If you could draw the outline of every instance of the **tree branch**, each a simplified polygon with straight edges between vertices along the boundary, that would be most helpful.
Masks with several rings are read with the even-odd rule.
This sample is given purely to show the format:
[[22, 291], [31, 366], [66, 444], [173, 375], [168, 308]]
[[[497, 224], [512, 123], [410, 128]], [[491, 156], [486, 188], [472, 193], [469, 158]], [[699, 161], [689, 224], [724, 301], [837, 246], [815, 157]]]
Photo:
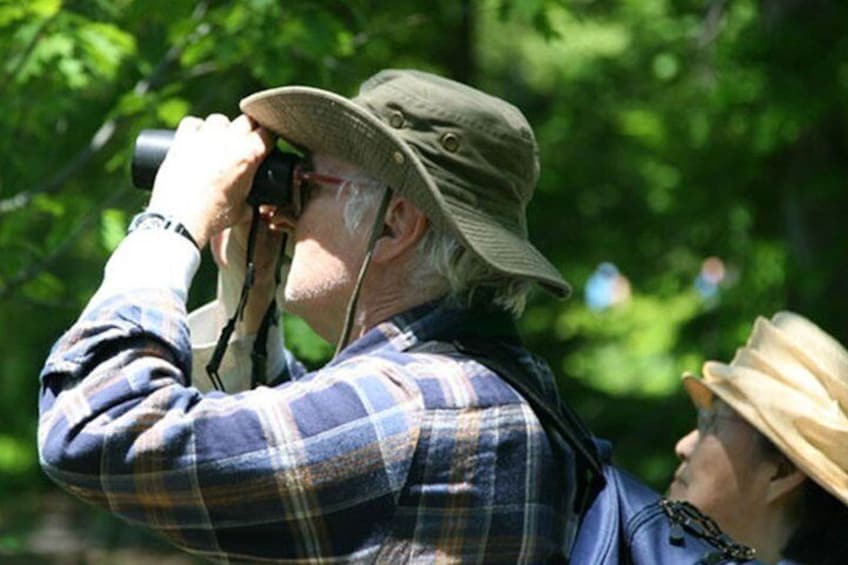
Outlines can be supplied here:
[[698, 47], [703, 49], [709, 45], [715, 40], [719, 33], [721, 28], [721, 23], [725, 8], [726, 0], [712, 0], [709, 4], [702, 28], [697, 41]]
[[[35, 195], [55, 191], [104, 148], [113, 137], [118, 125], [117, 119], [109, 119], [102, 124], [93, 135], [88, 145], [66, 163], [55, 176], [43, 185], [17, 194], [10, 198], [0, 201], [0, 215], [19, 209], [27, 205]], [[78, 239], [81, 234], [98, 218], [103, 211], [127, 193], [130, 187], [126, 186], [115, 192], [87, 215], [72, 231], [63, 242], [40, 261], [29, 265], [19, 271], [0, 287], [0, 302], [12, 295], [21, 287], [41, 274]], [[201, 21], [193, 33], [188, 35], [182, 43], [171, 47], [149, 76], [138, 81], [132, 90], [137, 94], [142, 95], [157, 87], [171, 64], [190, 43], [209, 32], [209, 26]], [[191, 16], [200, 21], [208, 9], [208, 2], [200, 2]]]
[[106, 145], [112, 138], [116, 129], [116, 120], [108, 120], [101, 125], [92, 137], [90, 142], [76, 155], [69, 161], [63, 165], [53, 178], [41, 186], [16, 194], [8, 199], [0, 200], [0, 215], [18, 210], [29, 204], [34, 196], [41, 193], [49, 193], [58, 189]]
[[[118, 128], [119, 122], [113, 118], [102, 123], [86, 146], [66, 163], [60, 169], [53, 177], [40, 186], [19, 192], [13, 196], [0, 201], [0, 216], [20, 209], [28, 205], [36, 195], [43, 193], [50, 193], [56, 191], [70, 178], [74, 175], [105, 147], [110, 142]], [[142, 95], [159, 86], [160, 82], [170, 66], [190, 43], [209, 32], [209, 27], [206, 23], [200, 22], [192, 34], [188, 35], [182, 44], [171, 47], [149, 76], [138, 81], [133, 89], [134, 93]], [[204, 2], [197, 5], [192, 17], [200, 20], [205, 14], [209, 4]]]
[[90, 227], [102, 212], [126, 194], [130, 190], [127, 185], [113, 193], [113, 194], [85, 216], [79, 223], [68, 235], [60, 245], [55, 248], [39, 262], [32, 263], [15, 274], [0, 288], [0, 302], [14, 293], [22, 286], [34, 279], [42, 273], [74, 242]]

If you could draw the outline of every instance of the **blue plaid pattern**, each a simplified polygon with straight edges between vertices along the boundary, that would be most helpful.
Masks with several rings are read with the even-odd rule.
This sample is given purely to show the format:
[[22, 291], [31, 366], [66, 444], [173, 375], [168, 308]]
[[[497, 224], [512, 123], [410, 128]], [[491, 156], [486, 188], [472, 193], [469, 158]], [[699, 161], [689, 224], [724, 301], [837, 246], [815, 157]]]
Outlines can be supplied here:
[[[408, 351], [417, 343], [435, 339], [462, 319], [463, 311], [440, 305], [415, 310], [372, 329], [324, 368], [309, 374], [293, 363], [291, 381], [236, 394], [202, 393], [189, 385], [191, 350], [184, 303], [174, 292], [150, 290], [112, 297], [89, 310], [54, 346], [42, 372], [38, 440], [42, 468], [57, 483], [80, 498], [103, 507], [130, 522], [155, 529], [187, 551], [222, 562], [247, 561], [306, 563], [369, 562], [541, 563], [547, 560], [563, 543], [565, 512], [555, 501], [570, 488], [572, 458], [555, 455], [531, 407], [487, 367], [463, 355]], [[515, 353], [526, 358], [556, 393], [548, 367], [521, 350]]]

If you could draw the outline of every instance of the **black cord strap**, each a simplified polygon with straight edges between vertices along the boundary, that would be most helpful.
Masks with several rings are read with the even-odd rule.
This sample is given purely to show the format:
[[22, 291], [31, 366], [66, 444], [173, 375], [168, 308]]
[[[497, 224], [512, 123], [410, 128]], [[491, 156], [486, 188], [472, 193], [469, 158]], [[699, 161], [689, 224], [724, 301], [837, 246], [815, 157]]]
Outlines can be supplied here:
[[[251, 376], [251, 388], [264, 384], [268, 384], [267, 365], [267, 341], [271, 328], [279, 325], [279, 318], [276, 297], [274, 297], [266, 310], [256, 336], [251, 354], [252, 365]], [[284, 234], [275, 268], [275, 284], [273, 288], [277, 289], [282, 281], [282, 266], [284, 262], [287, 239], [287, 235]]]
[[234, 313], [222, 330], [212, 356], [206, 367], [207, 373], [215, 389], [221, 391], [226, 391], [223, 382], [218, 372], [230, 339], [238, 321], [242, 319], [249, 294], [254, 282], [255, 274], [255, 265], [253, 260], [255, 252], [255, 241], [260, 220], [258, 211], [258, 207], [254, 207], [247, 243], [245, 276], [238, 305]]
[[353, 326], [354, 318], [359, 297], [364, 280], [371, 262], [371, 258], [377, 241], [382, 233], [382, 227], [385, 222], [385, 218], [392, 195], [392, 188], [385, 186], [370, 233], [365, 255], [355, 282], [354, 288], [348, 303], [342, 328], [336, 346], [334, 357], [338, 355], [347, 344]]

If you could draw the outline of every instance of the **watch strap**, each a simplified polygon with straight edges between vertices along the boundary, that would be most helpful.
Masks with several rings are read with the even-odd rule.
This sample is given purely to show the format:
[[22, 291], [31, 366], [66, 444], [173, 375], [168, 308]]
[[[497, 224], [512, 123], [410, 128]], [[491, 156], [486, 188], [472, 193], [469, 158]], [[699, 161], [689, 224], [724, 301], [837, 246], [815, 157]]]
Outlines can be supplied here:
[[196, 241], [187, 228], [180, 222], [174, 218], [158, 212], [148, 211], [144, 211], [134, 216], [128, 228], [128, 233], [141, 229], [160, 229], [174, 232], [182, 236], [192, 243], [199, 251], [200, 248]]

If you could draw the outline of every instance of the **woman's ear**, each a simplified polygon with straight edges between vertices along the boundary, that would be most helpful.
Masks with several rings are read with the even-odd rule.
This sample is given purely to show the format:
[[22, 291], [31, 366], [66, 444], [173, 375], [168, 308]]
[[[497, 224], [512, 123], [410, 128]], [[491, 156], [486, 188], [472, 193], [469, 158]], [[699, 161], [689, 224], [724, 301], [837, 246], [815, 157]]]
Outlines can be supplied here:
[[404, 197], [394, 196], [391, 201], [386, 212], [384, 226], [380, 237], [377, 242], [373, 252], [372, 261], [378, 263], [384, 263], [392, 260], [402, 255], [417, 244], [426, 231], [428, 220], [421, 210]]
[[798, 469], [790, 460], [785, 457], [781, 456], [775, 464], [775, 469], [770, 480], [767, 493], [767, 501], [771, 503], [785, 497], [800, 487], [807, 478], [805, 474]]

